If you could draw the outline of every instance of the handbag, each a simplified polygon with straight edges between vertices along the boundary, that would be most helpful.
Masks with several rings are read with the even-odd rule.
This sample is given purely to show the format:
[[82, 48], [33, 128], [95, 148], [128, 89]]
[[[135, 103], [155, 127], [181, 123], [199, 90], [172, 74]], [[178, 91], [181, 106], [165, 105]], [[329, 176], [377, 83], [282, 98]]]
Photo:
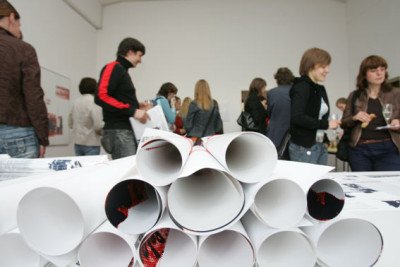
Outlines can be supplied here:
[[[349, 144], [351, 132], [351, 128], [346, 128], [348, 129], [344, 129], [344, 133], [337, 146], [337, 148], [336, 157], [342, 161], [349, 161], [348, 150], [349, 152]], [[352, 96], [351, 105], [352, 115], [354, 111], [354, 107], [356, 99], [356, 95], [355, 90]]]
[[257, 131], [258, 131], [258, 128], [255, 123], [252, 117], [249, 112], [243, 111], [242, 111], [237, 120], [238, 125], [239, 125], [246, 130]]
[[289, 151], [289, 142], [291, 138], [290, 130], [289, 128], [286, 132], [277, 149], [278, 151], [278, 159], [283, 160], [290, 160]]

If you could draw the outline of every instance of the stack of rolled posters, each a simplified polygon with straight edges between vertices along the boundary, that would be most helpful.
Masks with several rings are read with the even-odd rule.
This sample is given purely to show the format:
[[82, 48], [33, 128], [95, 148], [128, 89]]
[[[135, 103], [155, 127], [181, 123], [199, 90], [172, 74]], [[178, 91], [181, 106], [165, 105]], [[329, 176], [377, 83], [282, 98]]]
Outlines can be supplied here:
[[[277, 160], [276, 150], [272, 142], [263, 135], [251, 131], [204, 137], [201, 145], [194, 145], [191, 139], [168, 132], [152, 129], [146, 129], [138, 146], [137, 155], [99, 165], [0, 182], [0, 201], [12, 205], [7, 210], [0, 204], [0, 212], [4, 211], [11, 220], [0, 217], [0, 237], [10, 233], [16, 228], [28, 248], [37, 254], [32, 262], [48, 261], [57, 266], [65, 266], [77, 262], [84, 267], [99, 266], [118, 267], [122, 266], [149, 267], [157, 266], [178, 267], [197, 266], [201, 267], [226, 266], [250, 267], [257, 266], [313, 266], [317, 263], [323, 266], [369, 266], [376, 262], [382, 248], [382, 240], [379, 230], [369, 222], [354, 218], [343, 218], [344, 194], [340, 185], [333, 180], [322, 177], [331, 171], [331, 167]], [[368, 253], [364, 261], [355, 261], [349, 254], [352, 250], [357, 259]], [[342, 248], [341, 237], [347, 244]], [[360, 240], [371, 245], [360, 245]]]

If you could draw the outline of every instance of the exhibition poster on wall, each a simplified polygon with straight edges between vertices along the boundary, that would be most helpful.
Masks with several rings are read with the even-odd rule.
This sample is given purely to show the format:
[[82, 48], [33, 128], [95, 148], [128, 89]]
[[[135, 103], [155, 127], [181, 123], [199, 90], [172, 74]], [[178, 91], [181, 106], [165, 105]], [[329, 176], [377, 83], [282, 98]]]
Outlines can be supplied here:
[[69, 135], [68, 120], [70, 101], [70, 91], [71, 83], [69, 78], [46, 68], [41, 67], [41, 85], [45, 93], [44, 98], [47, 108], [49, 123], [49, 137], [50, 145], [64, 145], [69, 143]]

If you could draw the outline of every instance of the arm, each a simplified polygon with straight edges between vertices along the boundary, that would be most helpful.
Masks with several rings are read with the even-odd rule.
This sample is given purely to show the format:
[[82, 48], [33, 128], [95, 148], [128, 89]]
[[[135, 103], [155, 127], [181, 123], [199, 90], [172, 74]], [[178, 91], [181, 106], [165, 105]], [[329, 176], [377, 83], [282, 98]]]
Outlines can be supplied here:
[[164, 97], [162, 97], [158, 100], [160, 100], [161, 106], [163, 110], [165, 116], [167, 120], [170, 124], [173, 124], [175, 121], [176, 115], [175, 108], [171, 108], [169, 102], [168, 104], [168, 100]]
[[93, 107], [91, 110], [90, 114], [93, 122], [93, 126], [94, 130], [97, 134], [101, 135], [102, 131], [102, 129], [104, 126], [102, 111], [100, 107], [96, 105], [93, 105]]
[[[44, 93], [40, 85], [40, 68], [35, 49], [31, 45], [27, 44], [24, 50], [24, 60], [21, 67], [22, 77], [22, 88], [24, 96], [26, 109], [31, 122], [34, 128], [39, 140], [39, 144], [43, 146], [48, 146], [49, 144], [48, 136], [49, 132], [49, 124], [47, 115], [47, 110], [46, 106], [44, 102]], [[44, 154], [44, 149], [42, 149]]]
[[189, 107], [185, 123], [185, 127], [188, 134], [189, 133], [193, 127], [194, 117], [197, 111], [198, 111], [197, 104], [198, 103], [192, 102]]
[[117, 99], [118, 91], [119, 84], [123, 76], [126, 72], [119, 64], [118, 62], [113, 62], [106, 65], [101, 74], [100, 81], [97, 88], [95, 96], [95, 103], [100, 106], [105, 110], [118, 114], [128, 116], [134, 116], [136, 111], [136, 107], [128, 103], [125, 103]]

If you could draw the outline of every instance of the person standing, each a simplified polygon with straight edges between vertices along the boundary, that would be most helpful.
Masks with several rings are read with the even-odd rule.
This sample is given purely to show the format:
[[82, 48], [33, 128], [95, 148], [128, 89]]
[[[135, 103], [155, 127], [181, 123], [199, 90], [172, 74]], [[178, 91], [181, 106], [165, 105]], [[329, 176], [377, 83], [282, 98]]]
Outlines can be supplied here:
[[44, 92], [41, 87], [40, 72], [40, 67], [35, 49], [29, 44], [21, 40], [20, 21], [20, 15], [12, 5], [7, 1], [0, 1], [0, 8], [0, 100], [0, 154], [8, 154], [12, 157], [29, 158], [43, 157], [49, 142], [49, 124], [47, 114], [47, 110], [44, 100]]
[[186, 131], [189, 137], [199, 137], [210, 136], [214, 135], [222, 129], [222, 120], [218, 108], [214, 103], [211, 94], [210, 88], [208, 82], [202, 79], [195, 84], [194, 100], [190, 103], [188, 112], [185, 123]]
[[[371, 55], [366, 58], [361, 62], [356, 82], [357, 89], [348, 96], [342, 120], [342, 128], [351, 130], [349, 145], [349, 161], [352, 171], [400, 171], [400, 158], [399, 154], [400, 148], [400, 89], [391, 87], [387, 82], [388, 74], [387, 69], [388, 65], [385, 59], [379, 56]], [[387, 105], [391, 105], [391, 113], [386, 122], [383, 112], [383, 107]], [[353, 108], [352, 100], [354, 93], [356, 97]]]
[[269, 118], [269, 122], [266, 133], [268, 138], [273, 142], [276, 148], [278, 148], [286, 132], [289, 128], [290, 124], [290, 116], [291, 100], [289, 94], [290, 89], [293, 82], [294, 76], [290, 69], [284, 67], [278, 69], [274, 76], [275, 79], [278, 86], [272, 89], [267, 92], [267, 117]]
[[[266, 122], [267, 116], [267, 107], [266, 103], [262, 103], [260, 97], [265, 97], [266, 91], [266, 86], [267, 84], [265, 80], [261, 78], [254, 78], [249, 87], [249, 93], [247, 98], [245, 104], [244, 110], [250, 114], [257, 128], [257, 132], [262, 133], [260, 134], [266, 135], [266, 130], [267, 126]], [[249, 128], [244, 130], [249, 131]]]
[[175, 85], [170, 82], [169, 82], [162, 84], [156, 96], [152, 101], [154, 106], [158, 105], [161, 106], [163, 112], [169, 127], [173, 133], [173, 127], [176, 117], [176, 108], [175, 106], [176, 102], [175, 95], [177, 94], [178, 90]]
[[291, 121], [290, 128], [291, 138], [289, 148], [290, 160], [295, 161], [326, 165], [328, 158], [328, 152], [327, 147], [324, 142], [324, 131], [327, 129], [336, 129], [339, 124], [339, 120], [328, 120], [329, 116], [329, 102], [326, 90], [320, 83], [325, 81], [326, 76], [329, 72], [329, 66], [331, 62], [331, 57], [327, 51], [317, 48], [312, 48], [305, 51], [301, 59], [299, 70], [301, 77], [295, 79], [292, 87], [290, 91], [291, 103]]
[[128, 118], [133, 117], [143, 123], [150, 119], [146, 111], [149, 107], [149, 104], [139, 102], [136, 97], [136, 90], [128, 72], [129, 68], [134, 68], [141, 62], [141, 58], [145, 53], [145, 47], [140, 41], [129, 37], [122, 40], [118, 46], [117, 59], [114, 61], [105, 65], [101, 71], [98, 85], [96, 90], [95, 99], [95, 103], [102, 107], [104, 124], [103, 135], [100, 142], [107, 153], [111, 154], [112, 159], [116, 159], [133, 155], [135, 155], [137, 147], [136, 140]]
[[75, 155], [77, 156], [96, 155], [100, 155], [100, 139], [104, 123], [102, 119], [102, 109], [94, 103], [94, 95], [97, 83], [95, 79], [88, 77], [86, 77], [80, 80], [79, 90], [82, 95], [75, 100], [69, 116], [68, 124], [72, 131], [72, 139], [74, 143]]

